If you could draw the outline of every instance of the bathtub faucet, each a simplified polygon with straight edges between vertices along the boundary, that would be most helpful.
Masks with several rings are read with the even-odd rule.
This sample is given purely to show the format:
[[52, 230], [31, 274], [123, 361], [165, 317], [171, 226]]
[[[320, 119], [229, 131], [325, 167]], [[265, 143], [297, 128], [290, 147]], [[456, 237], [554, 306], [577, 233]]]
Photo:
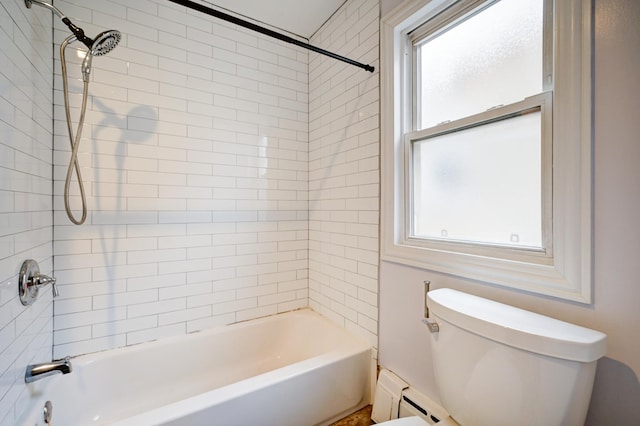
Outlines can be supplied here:
[[37, 380], [50, 376], [59, 372], [63, 374], [67, 374], [72, 372], [72, 365], [69, 356], [61, 360], [38, 364], [29, 365], [26, 370], [25, 377], [25, 383], [30, 383]]

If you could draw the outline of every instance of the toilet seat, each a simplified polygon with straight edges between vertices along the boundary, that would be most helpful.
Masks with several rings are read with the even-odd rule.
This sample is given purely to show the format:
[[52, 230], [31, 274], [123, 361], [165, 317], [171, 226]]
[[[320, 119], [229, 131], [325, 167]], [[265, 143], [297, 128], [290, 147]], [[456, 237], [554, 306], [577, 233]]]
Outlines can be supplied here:
[[416, 416], [406, 417], [391, 420], [380, 423], [377, 425], [386, 426], [429, 426], [429, 424], [421, 418]]
[[[400, 418], [383, 422], [377, 424], [383, 426], [431, 426], [426, 421], [421, 418], [417, 416], [408, 417]], [[451, 417], [446, 418], [441, 420], [436, 424], [439, 426], [459, 426]]]

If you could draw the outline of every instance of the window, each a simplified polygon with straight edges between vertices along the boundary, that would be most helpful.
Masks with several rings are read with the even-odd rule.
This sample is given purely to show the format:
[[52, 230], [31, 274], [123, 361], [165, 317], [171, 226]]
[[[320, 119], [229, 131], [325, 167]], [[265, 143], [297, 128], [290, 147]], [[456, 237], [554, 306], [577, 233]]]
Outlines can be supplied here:
[[589, 303], [591, 299], [591, 257], [590, 10], [588, 1], [518, 0], [436, 0], [404, 3], [382, 19], [382, 104], [384, 120], [382, 126], [382, 259], [412, 265], [482, 281]]
[[551, 55], [544, 55], [544, 41], [552, 30], [545, 19], [545, 0], [502, 0], [494, 1], [458, 3], [409, 33], [408, 39], [412, 77], [408, 89], [413, 99], [411, 107], [411, 124], [405, 133], [405, 151], [409, 157], [406, 177], [409, 194], [406, 200], [406, 232], [408, 243], [428, 247], [442, 247], [442, 242], [453, 243], [444, 247], [460, 252], [483, 253], [486, 246], [503, 248], [501, 256], [508, 257], [526, 252], [539, 261], [551, 253], [551, 227], [546, 224], [551, 206], [550, 187], [542, 187], [551, 180], [550, 156], [543, 156], [549, 149], [550, 132], [542, 130], [551, 124], [552, 76], [549, 63]]

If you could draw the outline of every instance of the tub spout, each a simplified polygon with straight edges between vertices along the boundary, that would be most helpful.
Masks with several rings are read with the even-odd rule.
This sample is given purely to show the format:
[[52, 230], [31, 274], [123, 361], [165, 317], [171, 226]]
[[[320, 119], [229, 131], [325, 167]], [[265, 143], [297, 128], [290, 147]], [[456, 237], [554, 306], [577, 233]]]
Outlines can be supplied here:
[[58, 373], [67, 374], [72, 372], [72, 365], [69, 356], [61, 360], [45, 363], [29, 365], [26, 370], [25, 377], [25, 383], [29, 383], [52, 375]]

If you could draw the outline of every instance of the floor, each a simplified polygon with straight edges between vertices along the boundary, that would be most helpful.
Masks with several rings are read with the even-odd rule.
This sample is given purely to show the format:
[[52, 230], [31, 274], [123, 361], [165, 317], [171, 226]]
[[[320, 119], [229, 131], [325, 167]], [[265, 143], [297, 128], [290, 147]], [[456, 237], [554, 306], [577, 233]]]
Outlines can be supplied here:
[[347, 417], [336, 422], [329, 426], [369, 426], [373, 424], [371, 420], [371, 412], [373, 406], [369, 405]]

